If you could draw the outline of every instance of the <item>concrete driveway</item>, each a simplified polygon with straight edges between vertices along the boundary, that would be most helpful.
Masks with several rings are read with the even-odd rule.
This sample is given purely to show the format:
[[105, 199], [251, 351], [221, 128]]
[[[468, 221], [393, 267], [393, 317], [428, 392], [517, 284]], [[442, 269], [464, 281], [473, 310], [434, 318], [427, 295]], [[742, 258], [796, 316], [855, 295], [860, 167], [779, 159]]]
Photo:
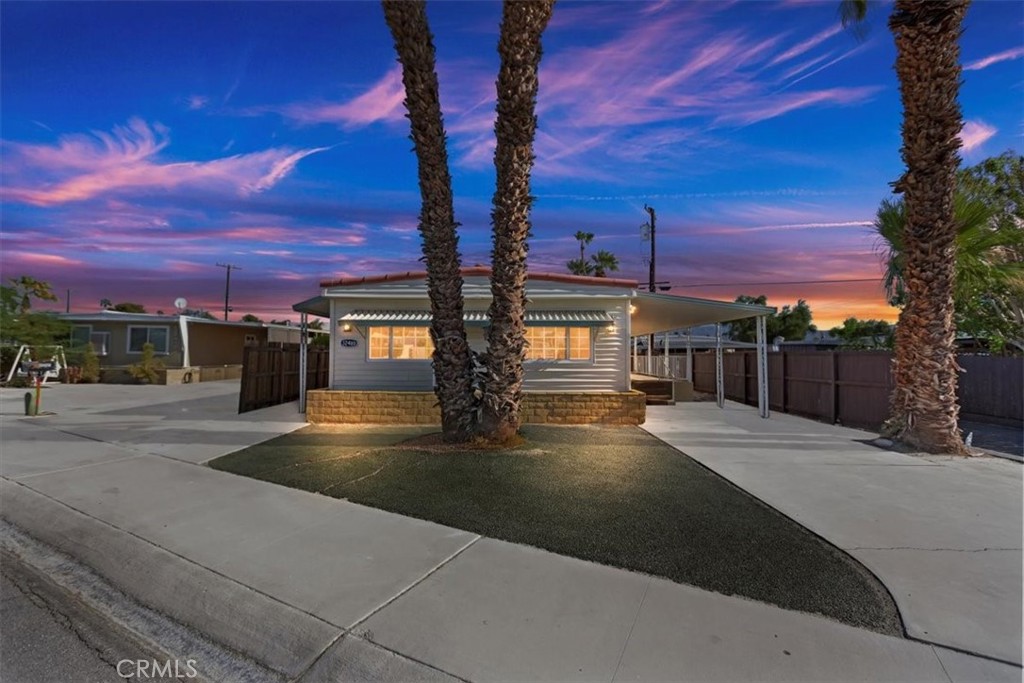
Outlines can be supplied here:
[[[2, 516], [9, 523], [71, 558], [53, 561], [62, 573], [76, 560], [128, 596], [266, 669], [267, 680], [318, 681], [437, 680], [640, 681], [667, 680], [945, 681], [1020, 680], [1020, 668], [938, 646], [871, 632], [807, 614], [575, 559], [208, 468], [198, 463], [302, 426], [293, 404], [235, 415], [236, 381], [171, 387], [121, 386], [55, 386], [45, 390], [44, 407], [56, 415], [22, 418], [19, 390], [0, 390]], [[0, 545], [21, 557], [33, 556], [15, 533], [0, 524]]]
[[760, 419], [753, 408], [730, 402], [721, 410], [712, 402], [649, 407], [644, 428], [856, 557], [879, 577], [895, 597], [909, 636], [1020, 664], [1022, 639], [1022, 467], [1019, 463], [994, 457], [956, 458], [900, 454], [865, 444], [874, 434], [777, 413], [767, 420]]

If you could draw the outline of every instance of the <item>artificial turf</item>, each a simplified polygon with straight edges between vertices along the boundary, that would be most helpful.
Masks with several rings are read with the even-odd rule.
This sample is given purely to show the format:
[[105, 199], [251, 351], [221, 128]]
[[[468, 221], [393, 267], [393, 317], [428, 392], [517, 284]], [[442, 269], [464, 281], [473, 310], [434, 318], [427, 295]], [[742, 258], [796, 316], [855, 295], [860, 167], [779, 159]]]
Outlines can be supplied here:
[[416, 445], [415, 439], [437, 428], [383, 426], [351, 428], [311, 426], [212, 461], [215, 468], [299, 488], [513, 542], [526, 544], [574, 557], [651, 574], [721, 593], [742, 596], [795, 610], [816, 613], [856, 626], [896, 635], [902, 633], [897, 608], [881, 583], [854, 559], [673, 448], [638, 428], [567, 427], [524, 425], [524, 444], [512, 449], [467, 451]]

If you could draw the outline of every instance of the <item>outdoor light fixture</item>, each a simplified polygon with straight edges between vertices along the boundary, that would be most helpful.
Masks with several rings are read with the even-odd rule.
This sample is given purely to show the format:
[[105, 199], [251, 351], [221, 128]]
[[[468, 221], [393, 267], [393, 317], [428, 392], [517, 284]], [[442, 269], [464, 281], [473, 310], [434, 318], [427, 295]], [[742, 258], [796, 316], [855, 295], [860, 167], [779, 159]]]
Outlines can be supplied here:
[[605, 328], [607, 332], [614, 332], [615, 330], [615, 326], [614, 324], [610, 324]]
[[344, 323], [342, 326], [342, 331], [345, 332], [351, 332], [353, 328], [351, 324], [349, 323]]
[[637, 307], [635, 305], [631, 304], [629, 308], [630, 315], [636, 313], [637, 309]]

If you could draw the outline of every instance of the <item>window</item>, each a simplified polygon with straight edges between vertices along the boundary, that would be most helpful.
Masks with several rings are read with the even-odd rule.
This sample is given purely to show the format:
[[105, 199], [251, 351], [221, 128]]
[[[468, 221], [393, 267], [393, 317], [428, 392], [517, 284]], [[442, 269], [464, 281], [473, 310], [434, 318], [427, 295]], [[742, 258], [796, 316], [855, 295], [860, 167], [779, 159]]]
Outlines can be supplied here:
[[96, 332], [92, 332], [92, 326], [86, 325], [84, 326], [75, 326], [72, 331], [72, 341], [74, 346], [79, 347], [83, 347], [87, 344], [91, 344], [94, 350], [98, 356], [105, 356], [109, 354], [110, 340], [110, 332], [106, 331]]
[[128, 326], [128, 353], [142, 353], [143, 347], [147, 342], [154, 346], [154, 352], [158, 354], [165, 354], [169, 353], [169, 327]]
[[431, 359], [434, 349], [428, 327], [369, 327], [369, 360], [385, 359], [426, 360]]
[[534, 327], [526, 327], [526, 340], [528, 344], [526, 351], [526, 360], [570, 360], [577, 361], [590, 360], [592, 356], [591, 349], [591, 332], [589, 327]]

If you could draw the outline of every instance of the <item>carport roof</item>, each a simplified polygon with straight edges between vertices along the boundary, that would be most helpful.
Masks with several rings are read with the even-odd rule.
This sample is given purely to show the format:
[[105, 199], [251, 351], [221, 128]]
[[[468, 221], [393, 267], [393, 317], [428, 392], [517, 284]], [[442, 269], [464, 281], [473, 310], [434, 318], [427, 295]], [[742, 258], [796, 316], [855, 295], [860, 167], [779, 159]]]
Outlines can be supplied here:
[[776, 309], [768, 306], [735, 303], [638, 291], [632, 300], [631, 335], [638, 336], [697, 326], [705, 324], [729, 322], [774, 313]]

